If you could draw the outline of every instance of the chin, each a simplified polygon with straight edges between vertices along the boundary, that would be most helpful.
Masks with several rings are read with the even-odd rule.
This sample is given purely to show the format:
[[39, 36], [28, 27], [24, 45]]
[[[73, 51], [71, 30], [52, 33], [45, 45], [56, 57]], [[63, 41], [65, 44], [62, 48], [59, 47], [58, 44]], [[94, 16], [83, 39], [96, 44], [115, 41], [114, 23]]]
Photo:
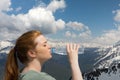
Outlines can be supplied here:
[[52, 58], [52, 55], [50, 53], [49, 57], [48, 55], [46, 59], [48, 59], [48, 60]]
[[52, 57], [52, 55], [50, 55], [50, 60]]
[[45, 62], [51, 59], [53, 57], [51, 56], [47, 57], [44, 61]]

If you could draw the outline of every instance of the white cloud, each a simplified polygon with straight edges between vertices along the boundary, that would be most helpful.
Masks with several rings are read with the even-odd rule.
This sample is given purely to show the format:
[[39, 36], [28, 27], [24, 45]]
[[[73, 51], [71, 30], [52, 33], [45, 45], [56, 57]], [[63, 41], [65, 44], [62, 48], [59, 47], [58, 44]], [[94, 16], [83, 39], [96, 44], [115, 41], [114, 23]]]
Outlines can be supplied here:
[[[118, 9], [119, 10], [115, 10], [114, 9], [113, 14], [115, 14], [114, 19], [116, 23], [117, 21], [117, 24], [115, 24], [115, 29], [107, 30], [103, 32], [104, 33], [99, 36], [95, 38], [94, 38], [90, 41], [88, 41], [90, 42], [86, 44], [89, 44], [86, 46], [91, 46], [89, 45], [94, 46], [105, 46], [112, 45], [116, 42], [120, 40], [120, 36], [119, 38], [120, 32], [120, 10]], [[83, 34], [84, 36], [87, 34]], [[88, 33], [89, 33], [89, 32], [88, 31]]]
[[[113, 30], [109, 30], [105, 32], [100, 36], [95, 38], [92, 38], [90, 29], [85, 25], [82, 23], [75, 21], [70, 21], [67, 23], [61, 19], [56, 20], [54, 16], [54, 12], [59, 9], [63, 9], [67, 6], [66, 5], [64, 0], [52, 0], [48, 6], [43, 3], [38, 6], [33, 8], [28, 11], [28, 13], [22, 14], [20, 13], [16, 15], [15, 14], [9, 15], [4, 12], [4, 11], [8, 11], [12, 10], [11, 5], [11, 1], [9, 0], [0, 0], [0, 34], [0, 40], [7, 39], [14, 39], [19, 35], [24, 32], [32, 29], [36, 29], [40, 30], [44, 33], [55, 33], [59, 30], [66, 29], [65, 36], [71, 38], [78, 38], [76, 39], [80, 41], [84, 41], [83, 44], [87, 46], [96, 46], [107, 45], [112, 44], [119, 40], [120, 40], [120, 36], [119, 38], [120, 32], [120, 26], [118, 25], [117, 24], [117, 28]], [[114, 20], [117, 22], [120, 22], [120, 10], [117, 10], [115, 11], [112, 12], [115, 14]], [[22, 9], [22, 7], [18, 7], [17, 9], [16, 7], [16, 11], [18, 11]], [[4, 5], [5, 4], [7, 5]]]
[[[67, 25], [67, 29], [70, 31], [66, 31], [66, 36], [72, 38], [70, 37], [74, 38], [73, 36], [74, 36], [74, 33], [76, 37], [74, 37], [77, 39], [81, 42], [83, 42], [81, 44], [87, 47], [92, 47], [101, 46], [105, 46], [112, 45], [116, 42], [120, 40], [120, 36], [119, 38], [120, 32], [120, 25], [118, 24], [116, 25], [116, 29], [107, 30], [103, 32], [103, 34], [97, 37], [93, 38], [91, 34], [91, 32], [88, 27], [81, 23], [77, 22], [69, 22], [65, 25]], [[116, 13], [115, 17], [118, 16], [120, 16], [120, 13], [119, 15], [117, 14]], [[75, 33], [76, 31], [78, 33]], [[71, 30], [72, 28], [72, 32]], [[75, 32], [73, 32], [74, 30]]]
[[60, 30], [65, 28], [65, 22], [61, 19], [60, 19], [55, 22], [57, 23], [55, 23], [58, 30], [60, 29]]
[[86, 27], [83, 23], [75, 22], [70, 21], [70, 22], [67, 23], [66, 26], [72, 28], [73, 30], [77, 30], [80, 31], [84, 29]]
[[[105, 47], [105, 46], [107, 47], [108, 45], [112, 45], [116, 42], [120, 40], [120, 36], [119, 38], [120, 32], [120, 9], [116, 10], [115, 10], [111, 13], [115, 14], [114, 19], [116, 23], [117, 21], [117, 24], [115, 24], [116, 28], [116, 29], [107, 30], [102, 33], [104, 34], [100, 34], [102, 35], [96, 37], [92, 37], [91, 32], [87, 26], [82, 23], [78, 22], [73, 22], [71, 21], [67, 23], [66, 22], [67, 30], [65, 34], [66, 38], [67, 37], [73, 38], [73, 36], [76, 36], [76, 38], [80, 38], [78, 40], [83, 43], [80, 44], [87, 47], [93, 47], [100, 46]], [[120, 4], [119, 5], [120, 7]], [[75, 33], [76, 32], [78, 33]]]
[[114, 10], [115, 15], [114, 20], [118, 22], [120, 22], [120, 10], [116, 10], [115, 12]]
[[80, 38], [87, 39], [91, 38], [91, 31], [89, 30], [86, 31], [79, 34], [79, 36]]
[[87, 26], [82, 23], [78, 22], [74, 21], [76, 22], [69, 21], [71, 22], [66, 23], [67, 29], [68, 30], [70, 31], [66, 31], [65, 36], [74, 38], [78, 38], [78, 39], [82, 38], [84, 40], [91, 38], [91, 32]]
[[[89, 29], [88, 27], [81, 23], [77, 22], [71, 22], [71, 21], [67, 23], [66, 23], [61, 19], [55, 20], [55, 18], [53, 14], [53, 12], [54, 12], [59, 9], [64, 9], [66, 5], [65, 6], [65, 1], [63, 0], [52, 0], [48, 6], [47, 5], [45, 6], [42, 5], [42, 6], [35, 7], [29, 10], [28, 13], [24, 14], [20, 14], [14, 15], [15, 14], [9, 15], [8, 15], [5, 13], [1, 12], [0, 15], [0, 20], [1, 20], [0, 22], [1, 26], [0, 24], [1, 32], [4, 33], [0, 35], [2, 36], [1, 39], [3, 39], [10, 38], [10, 36], [12, 36], [11, 38], [14, 38], [17, 36], [16, 32], [19, 33], [19, 34], [24, 32], [28, 30], [35, 29], [41, 30], [44, 33], [55, 33], [59, 30], [61, 30], [65, 28], [66, 25], [69, 29], [67, 30], [71, 29], [75, 30], [80, 31], [79, 33], [75, 33], [75, 32], [68, 31], [65, 33], [67, 37], [68, 36], [74, 38], [78, 37], [82, 37], [83, 39], [83, 36], [88, 37], [89, 35], [88, 33]], [[23, 7], [19, 7], [15, 9], [18, 11], [22, 9], [22, 8]], [[10, 5], [5, 9], [7, 10], [10, 6]], [[82, 34], [81, 32], [82, 30]], [[10, 4], [10, 1], [9, 2]]]
[[19, 7], [15, 9], [16, 12], [20, 11], [22, 8], [23, 7]]
[[66, 31], [65, 34], [66, 37], [75, 38], [78, 36], [74, 33], [70, 31]]
[[117, 5], [120, 6], [120, 4]]
[[37, 8], [31, 9], [27, 15], [30, 21], [31, 25], [39, 28], [43, 30], [43, 32], [50, 33], [54, 33], [58, 30], [60, 30], [64, 28], [65, 26], [65, 22], [61, 19], [55, 20], [55, 17], [54, 17], [52, 12], [48, 10], [47, 10], [44, 8], [39, 7]]
[[101, 36], [97, 37], [94, 41], [93, 39], [93, 42], [98, 43], [104, 45], [111, 45], [120, 40], [120, 36], [119, 38], [120, 32], [120, 28], [119, 30], [120, 27], [116, 28], [118, 29], [111, 30], [104, 32]]
[[120, 19], [120, 10], [119, 9], [114, 11], [113, 10], [113, 14], [115, 14], [114, 19], [116, 23], [117, 21], [117, 24], [115, 24], [115, 28], [117, 29], [113, 29], [105, 31], [104, 31], [102, 35], [97, 37], [93, 40], [92, 41], [91, 43], [95, 43], [103, 46], [107, 45], [105, 46], [110, 45], [111, 45], [120, 40], [120, 36], [119, 38], [120, 32], [120, 23], [119, 25]]
[[63, 9], [67, 6], [66, 5], [64, 0], [52, 0], [52, 1], [47, 7], [47, 9], [53, 12], [54, 12], [59, 9]]
[[41, 0], [35, 0], [36, 4], [35, 6], [44, 7], [48, 6]]
[[0, 11], [9, 11], [13, 9], [11, 7], [10, 9], [11, 4], [11, 0], [0, 0]]
[[[51, 6], [55, 4], [53, 4], [55, 2], [55, 3], [58, 2], [56, 3], [60, 6], [55, 6], [53, 7], [55, 11], [56, 10], [61, 8], [63, 7], [61, 7], [64, 2], [63, 0], [57, 1], [56, 1], [53, 0], [53, 3], [52, 2], [51, 0], [51, 2], [48, 6], [44, 7], [40, 7], [42, 6], [35, 7], [29, 10], [28, 13], [24, 14], [20, 14], [14, 15], [15, 14], [9, 15], [4, 12], [0, 12], [0, 23], [1, 33], [4, 33], [4, 35], [1, 34], [2, 38], [1, 36], [0, 39], [11, 38], [6, 36], [11, 36], [11, 34], [13, 39], [15, 35], [16, 38], [17, 34], [14, 33], [16, 32], [22, 33], [29, 30], [36, 29], [40, 30], [44, 33], [56, 33], [56, 31], [64, 29], [65, 25], [65, 22], [61, 19], [55, 20], [55, 18], [53, 14], [53, 11], [52, 10], [48, 10], [48, 8], [50, 5], [51, 3]], [[1, 5], [0, 3], [0, 10], [3, 11], [1, 10], [6, 10], [6, 12], [9, 8], [10, 10], [10, 4], [11, 2], [8, 0], [6, 0], [2, 1], [4, 2], [0, 1], [5, 4], [9, 4], [9, 5]], [[18, 11], [22, 9], [23, 8], [19, 7], [16, 10]], [[10, 35], [9, 33], [10, 31]]]
[[70, 31], [66, 31], [65, 36], [67, 37], [71, 37], [71, 35], [72, 35]]
[[76, 38], [78, 36], [74, 33], [72, 33], [72, 38]]

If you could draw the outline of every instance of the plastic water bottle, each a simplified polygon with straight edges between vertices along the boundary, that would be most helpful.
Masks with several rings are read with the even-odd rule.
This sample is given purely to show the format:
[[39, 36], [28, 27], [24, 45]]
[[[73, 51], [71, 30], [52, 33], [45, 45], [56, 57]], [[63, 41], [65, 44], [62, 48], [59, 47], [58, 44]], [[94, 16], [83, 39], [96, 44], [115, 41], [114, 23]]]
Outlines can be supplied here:
[[51, 48], [51, 52], [52, 54], [56, 53], [55, 50], [55, 48], [53, 47]]

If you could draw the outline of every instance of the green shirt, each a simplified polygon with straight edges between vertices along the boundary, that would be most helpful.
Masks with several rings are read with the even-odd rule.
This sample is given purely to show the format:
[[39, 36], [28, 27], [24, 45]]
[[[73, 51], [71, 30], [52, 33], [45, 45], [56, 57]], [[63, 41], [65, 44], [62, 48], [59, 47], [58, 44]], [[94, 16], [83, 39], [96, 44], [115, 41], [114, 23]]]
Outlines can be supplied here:
[[25, 73], [20, 73], [19, 76], [18, 80], [56, 80], [56, 79], [44, 72], [38, 72], [31, 70]]

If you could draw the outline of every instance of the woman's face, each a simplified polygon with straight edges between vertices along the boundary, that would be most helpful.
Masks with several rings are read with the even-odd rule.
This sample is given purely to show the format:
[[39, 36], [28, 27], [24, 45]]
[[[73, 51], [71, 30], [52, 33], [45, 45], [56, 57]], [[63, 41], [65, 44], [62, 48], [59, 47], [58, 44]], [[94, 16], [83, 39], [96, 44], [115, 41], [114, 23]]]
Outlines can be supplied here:
[[35, 51], [37, 56], [36, 56], [38, 60], [40, 60], [41, 62], [41, 60], [44, 61], [45, 61], [51, 58], [52, 57], [51, 52], [51, 48], [49, 44], [47, 42], [46, 38], [42, 35], [38, 36], [35, 40], [35, 44], [36, 42], [37, 44], [34, 51]]

